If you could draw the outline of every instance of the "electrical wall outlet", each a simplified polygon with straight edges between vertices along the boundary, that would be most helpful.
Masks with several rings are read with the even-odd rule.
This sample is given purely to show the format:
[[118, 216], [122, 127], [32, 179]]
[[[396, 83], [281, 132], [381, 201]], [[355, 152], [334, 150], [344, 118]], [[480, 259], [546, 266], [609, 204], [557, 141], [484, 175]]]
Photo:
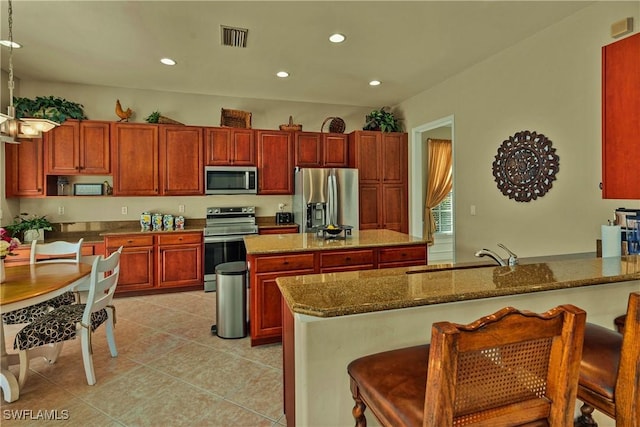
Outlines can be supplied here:
[[123, 215], [127, 215], [128, 211], [128, 208], [126, 206], [122, 206], [124, 207], [121, 207], [121, 214]]
[[185, 205], [182, 204], [178, 206], [178, 209], [179, 213], [184, 213], [185, 211]]
[[65, 207], [63, 206], [59, 206], [58, 209], [58, 215], [64, 215], [65, 213]]

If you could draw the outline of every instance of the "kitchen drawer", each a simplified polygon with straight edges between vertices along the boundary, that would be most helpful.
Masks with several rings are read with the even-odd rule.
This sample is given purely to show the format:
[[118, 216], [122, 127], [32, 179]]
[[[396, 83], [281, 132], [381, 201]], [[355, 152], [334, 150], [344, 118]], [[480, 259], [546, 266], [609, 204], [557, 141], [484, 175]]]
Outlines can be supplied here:
[[105, 246], [108, 248], [116, 248], [122, 246], [126, 247], [147, 246], [153, 246], [153, 235], [128, 235], [126, 236], [110, 236], [105, 238]]
[[321, 269], [335, 267], [339, 267], [357, 265], [372, 265], [374, 262], [374, 255], [373, 250], [354, 250], [352, 251], [345, 251], [325, 253], [320, 253], [320, 263]]
[[379, 250], [379, 263], [385, 263], [409, 261], [426, 261], [426, 245], [417, 245], [415, 246], [393, 248], [385, 248]]
[[202, 233], [180, 233], [178, 234], [162, 234], [158, 235], [158, 241], [159, 245], [191, 244], [195, 243], [197, 244], [202, 243]]
[[291, 270], [314, 269], [314, 256], [313, 252], [308, 254], [281, 254], [277, 256], [273, 256], [257, 257], [255, 260], [255, 269], [256, 273], [286, 271]]

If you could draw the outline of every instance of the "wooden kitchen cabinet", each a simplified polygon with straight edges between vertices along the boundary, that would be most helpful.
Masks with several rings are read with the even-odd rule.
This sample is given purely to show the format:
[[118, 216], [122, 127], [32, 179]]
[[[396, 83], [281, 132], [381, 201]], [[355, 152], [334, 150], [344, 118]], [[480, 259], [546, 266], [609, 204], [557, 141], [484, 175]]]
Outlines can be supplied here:
[[201, 127], [185, 126], [160, 126], [160, 149], [159, 153], [160, 165], [159, 171], [160, 175], [160, 194], [165, 196], [184, 195], [204, 195], [203, 168], [203, 159], [204, 155], [203, 144], [203, 131]]
[[353, 271], [358, 270], [373, 269], [375, 264], [375, 255], [373, 249], [361, 249], [357, 250], [321, 252], [320, 253], [320, 268], [323, 273], [326, 272]]
[[640, 32], [608, 45], [602, 48], [602, 169], [602, 196], [606, 199], [640, 199], [640, 76]]
[[12, 144], [4, 143], [5, 159], [6, 197], [37, 197], [44, 196], [45, 192], [43, 166], [43, 141], [41, 137], [36, 139], [22, 139], [19, 144]]
[[276, 282], [276, 277], [310, 274], [315, 273], [315, 258], [313, 253], [295, 254], [287, 254], [276, 256], [264, 256], [257, 258], [248, 258], [252, 272], [250, 280], [251, 289], [250, 294], [250, 332], [252, 345], [261, 345], [280, 341], [282, 330], [282, 308], [281, 295]]
[[255, 146], [254, 131], [250, 129], [226, 128], [221, 128], [209, 127], [204, 129], [205, 135], [205, 165], [210, 166], [256, 166], [256, 151]]
[[124, 246], [120, 259], [120, 271], [116, 293], [124, 293], [130, 291], [148, 290], [153, 288], [155, 283], [154, 268], [155, 263], [153, 235], [133, 235], [105, 236], [105, 248], [107, 257], [117, 250], [120, 246]]
[[266, 227], [259, 226], [258, 234], [262, 235], [271, 234], [269, 235], [276, 234], [295, 234], [299, 232], [299, 227], [296, 223], [292, 225], [283, 225], [275, 227]]
[[107, 236], [105, 238], [106, 255], [113, 253], [121, 246], [123, 247], [120, 264], [120, 275], [116, 294], [164, 292], [168, 289], [203, 289], [203, 275], [202, 232], [160, 232], [158, 233], [141, 233]]
[[427, 265], [427, 248], [425, 244], [379, 247], [360, 247], [348, 250], [321, 250], [305, 252], [287, 252], [275, 254], [247, 254], [250, 276], [250, 319], [251, 346], [281, 341], [282, 327], [282, 308], [281, 295], [276, 282], [277, 277], [346, 271], [352, 271], [421, 265]]
[[113, 163], [113, 196], [154, 196], [160, 194], [159, 185], [159, 154], [158, 125], [125, 123], [113, 123], [111, 130], [111, 144]]
[[348, 136], [341, 134], [329, 134], [313, 132], [295, 132], [294, 137], [294, 144], [295, 166], [302, 167], [348, 167]]
[[110, 122], [96, 121], [89, 121], [67, 120], [59, 126], [44, 134], [45, 172], [49, 175], [78, 175], [82, 174], [105, 175], [111, 174], [110, 153]]
[[157, 236], [158, 256], [157, 269], [158, 287], [182, 287], [192, 285], [198, 285], [203, 283], [203, 252], [202, 233], [181, 233], [179, 234], [162, 234]]
[[260, 130], [256, 132], [257, 144], [258, 180], [258, 194], [267, 195], [285, 194], [290, 195], [294, 193], [293, 182], [293, 169], [294, 165], [293, 158], [294, 154], [292, 132]]
[[356, 131], [349, 134], [349, 166], [359, 168], [360, 229], [378, 229], [383, 228], [408, 233], [408, 138], [406, 133], [385, 133], [373, 131]]

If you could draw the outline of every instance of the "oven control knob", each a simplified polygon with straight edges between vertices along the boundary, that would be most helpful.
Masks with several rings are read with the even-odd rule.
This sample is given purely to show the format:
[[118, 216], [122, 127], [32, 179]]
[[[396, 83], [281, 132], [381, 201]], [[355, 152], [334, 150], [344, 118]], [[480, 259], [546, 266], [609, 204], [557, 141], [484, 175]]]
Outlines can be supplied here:
[[219, 208], [215, 208], [213, 211], [213, 213], [217, 214], [220, 213], [220, 209]]

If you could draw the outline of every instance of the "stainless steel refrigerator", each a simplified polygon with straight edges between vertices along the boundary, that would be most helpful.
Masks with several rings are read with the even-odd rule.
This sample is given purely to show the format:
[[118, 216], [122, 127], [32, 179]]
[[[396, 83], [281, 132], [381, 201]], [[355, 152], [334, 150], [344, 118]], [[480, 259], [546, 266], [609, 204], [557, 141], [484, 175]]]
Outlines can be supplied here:
[[358, 170], [350, 168], [297, 168], [295, 174], [295, 192], [293, 200], [293, 207], [294, 221], [299, 224], [301, 232], [315, 232], [322, 227], [330, 224], [352, 226], [354, 230], [358, 230], [359, 216]]

